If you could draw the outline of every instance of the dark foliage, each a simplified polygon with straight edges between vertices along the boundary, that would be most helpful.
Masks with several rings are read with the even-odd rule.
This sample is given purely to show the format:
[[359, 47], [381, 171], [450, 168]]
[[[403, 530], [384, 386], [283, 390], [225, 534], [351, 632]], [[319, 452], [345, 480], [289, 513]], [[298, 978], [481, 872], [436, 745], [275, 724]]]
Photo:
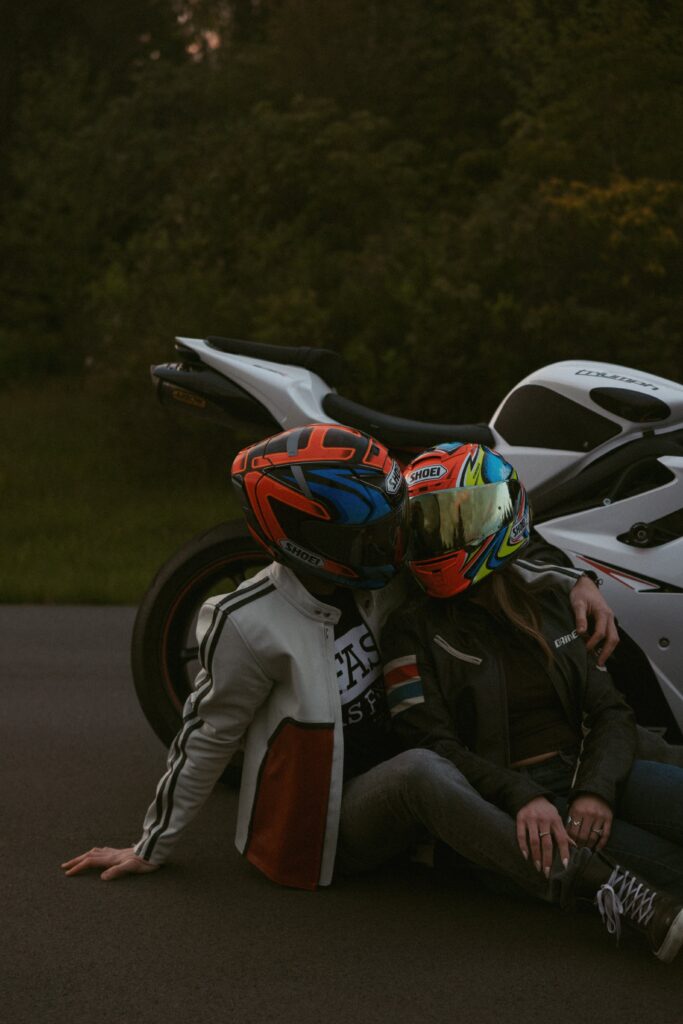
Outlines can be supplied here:
[[[13, 6], [9, 32], [4, 35], [0, 105], [7, 141], [0, 170], [0, 366], [3, 380], [62, 372], [144, 376], [149, 361], [167, 358], [173, 335], [220, 333], [286, 344], [320, 344], [343, 352], [356, 372], [356, 399], [394, 412], [445, 420], [487, 418], [506, 390], [527, 371], [557, 359], [583, 355], [681, 377], [683, 195], [683, 12], [680, 5], [639, 0], [578, 0], [560, 5], [531, 0], [443, 0], [150, 0], [146, 3], [33, 3]], [[22, 69], [20, 96], [9, 94]]]

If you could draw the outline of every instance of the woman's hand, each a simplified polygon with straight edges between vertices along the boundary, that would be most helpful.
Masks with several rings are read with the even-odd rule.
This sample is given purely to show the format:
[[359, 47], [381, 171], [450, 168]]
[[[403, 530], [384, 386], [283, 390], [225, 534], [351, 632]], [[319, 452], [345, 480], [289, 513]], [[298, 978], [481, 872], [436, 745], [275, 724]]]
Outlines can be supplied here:
[[603, 666], [618, 644], [619, 638], [613, 612], [592, 580], [586, 576], [582, 576], [570, 591], [569, 598], [575, 618], [576, 629], [579, 635], [583, 636], [588, 633], [588, 619], [592, 619], [592, 633], [586, 636], [586, 647], [588, 651], [597, 651], [597, 665]]
[[112, 880], [128, 874], [139, 873], [147, 873], [157, 870], [159, 866], [151, 864], [135, 854], [132, 847], [123, 849], [111, 848], [95, 848], [61, 865], [67, 875], [74, 875], [91, 868], [99, 869], [104, 868], [100, 876], [104, 880]]
[[613, 817], [613, 813], [608, 804], [598, 796], [591, 794], [583, 794], [575, 799], [570, 806], [567, 822], [568, 833], [578, 846], [587, 846], [600, 851], [606, 844], [610, 835]]
[[549, 877], [553, 854], [553, 839], [556, 844], [563, 864], [566, 868], [569, 857], [569, 846], [572, 841], [568, 836], [556, 807], [544, 797], [540, 796], [531, 800], [519, 810], [516, 817], [517, 839], [522, 855], [527, 859], [530, 854], [537, 870]]

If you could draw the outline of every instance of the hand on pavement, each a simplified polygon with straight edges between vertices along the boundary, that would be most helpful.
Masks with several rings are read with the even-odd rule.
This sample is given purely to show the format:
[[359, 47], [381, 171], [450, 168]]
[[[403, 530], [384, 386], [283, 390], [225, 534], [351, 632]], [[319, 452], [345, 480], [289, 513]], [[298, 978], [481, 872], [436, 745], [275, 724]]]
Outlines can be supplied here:
[[100, 877], [104, 880], [112, 880], [128, 874], [141, 873], [147, 873], [157, 870], [159, 865], [151, 864], [135, 854], [132, 847], [122, 849], [108, 848], [94, 848], [87, 852], [62, 864], [66, 875], [74, 875], [92, 868], [98, 870], [102, 869]]

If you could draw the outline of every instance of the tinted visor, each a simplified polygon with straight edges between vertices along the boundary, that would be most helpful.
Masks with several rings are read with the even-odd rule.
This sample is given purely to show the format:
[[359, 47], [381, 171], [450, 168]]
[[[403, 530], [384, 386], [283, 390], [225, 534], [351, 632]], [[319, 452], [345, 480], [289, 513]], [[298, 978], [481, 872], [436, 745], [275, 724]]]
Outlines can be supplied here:
[[458, 488], [422, 494], [410, 498], [410, 560], [417, 560], [434, 557], [479, 544], [515, 519], [521, 484], [515, 480], [505, 482]]
[[404, 560], [407, 531], [408, 507], [406, 503], [374, 524], [366, 525], [343, 526], [310, 520], [301, 524], [300, 533], [302, 542], [324, 556], [340, 564], [356, 568], [392, 565], [397, 566]]

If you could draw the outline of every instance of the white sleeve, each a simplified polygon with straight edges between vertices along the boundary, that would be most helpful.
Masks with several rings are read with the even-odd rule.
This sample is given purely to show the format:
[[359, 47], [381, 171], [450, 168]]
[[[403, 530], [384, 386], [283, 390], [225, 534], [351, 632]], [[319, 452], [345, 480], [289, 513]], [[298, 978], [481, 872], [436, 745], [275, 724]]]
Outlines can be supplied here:
[[227, 610], [214, 602], [210, 602], [201, 609], [197, 631], [201, 667], [184, 708], [182, 727], [170, 747], [166, 772], [159, 782], [154, 800], [147, 811], [141, 837], [134, 847], [135, 853], [153, 864], [161, 864], [168, 858], [182, 831], [198, 812], [241, 742], [257, 710], [267, 697], [273, 684], [261, 669]]

